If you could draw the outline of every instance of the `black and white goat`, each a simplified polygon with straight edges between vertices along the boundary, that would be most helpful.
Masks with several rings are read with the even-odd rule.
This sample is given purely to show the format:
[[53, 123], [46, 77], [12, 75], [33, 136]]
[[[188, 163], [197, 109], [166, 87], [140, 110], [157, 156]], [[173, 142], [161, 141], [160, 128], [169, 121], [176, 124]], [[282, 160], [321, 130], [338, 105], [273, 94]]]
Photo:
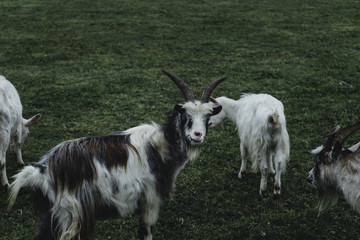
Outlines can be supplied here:
[[360, 192], [359, 188], [360, 184], [360, 156], [358, 152], [360, 146], [360, 142], [349, 148], [343, 148], [343, 143], [351, 134], [360, 129], [360, 122], [341, 129], [338, 125], [330, 134], [326, 135], [327, 139], [326, 143], [311, 152], [316, 155], [316, 163], [314, 168], [309, 173], [307, 179], [308, 183], [317, 189], [319, 194], [319, 202], [318, 207], [320, 211], [337, 203], [338, 198], [342, 195], [357, 212], [360, 213]]
[[10, 186], [9, 185], [6, 172], [6, 153], [8, 148], [11, 143], [17, 156], [17, 163], [20, 165], [24, 165], [22, 157], [21, 146], [25, 141], [29, 133], [28, 127], [32, 124], [36, 122], [41, 116], [41, 114], [38, 114], [29, 119], [24, 119], [22, 115], [22, 111], [23, 109], [18, 92], [15, 88], [5, 77], [0, 75], [0, 169], [2, 178], [1, 181], [2, 186], [6, 187]]
[[140, 222], [139, 239], [152, 239], [151, 229], [157, 220], [161, 202], [172, 194], [178, 174], [188, 161], [194, 160], [199, 156], [201, 144], [206, 136], [209, 117], [221, 112], [221, 106], [212, 106], [208, 101], [211, 93], [218, 84], [226, 78], [219, 79], [211, 83], [205, 88], [201, 101], [195, 100], [193, 93], [187, 84], [179, 78], [169, 73], [164, 71], [180, 89], [185, 99], [185, 103], [176, 105], [172, 116], [162, 125], [155, 124], [138, 126], [125, 131], [106, 136], [94, 137], [88, 137], [62, 142], [46, 154], [39, 162], [24, 168], [21, 172], [14, 176], [15, 180], [11, 185], [11, 194], [9, 198], [9, 209], [13, 206], [19, 191], [22, 187], [31, 186], [35, 192], [34, 206], [39, 214], [38, 226], [35, 239], [90, 239], [93, 231], [96, 217], [124, 216], [138, 210], [140, 215]]
[[[289, 137], [286, 127], [286, 123], [283, 104], [278, 100], [270, 95], [266, 94], [244, 94], [239, 100], [235, 100], [225, 97], [216, 98], [215, 101], [222, 106], [222, 111], [217, 115], [210, 118], [210, 127], [214, 127], [222, 122], [226, 119], [229, 119], [237, 125], [238, 132], [240, 139], [240, 146], [242, 163], [238, 176], [240, 179], [244, 178], [246, 170], [247, 158], [250, 157], [252, 164], [252, 169], [255, 173], [260, 169], [261, 174], [260, 195], [263, 197], [266, 191], [268, 174], [275, 178], [274, 189], [274, 196], [280, 196], [281, 186], [281, 173], [285, 170], [289, 155], [290, 150]], [[273, 162], [274, 161], [275, 169], [274, 171]]]

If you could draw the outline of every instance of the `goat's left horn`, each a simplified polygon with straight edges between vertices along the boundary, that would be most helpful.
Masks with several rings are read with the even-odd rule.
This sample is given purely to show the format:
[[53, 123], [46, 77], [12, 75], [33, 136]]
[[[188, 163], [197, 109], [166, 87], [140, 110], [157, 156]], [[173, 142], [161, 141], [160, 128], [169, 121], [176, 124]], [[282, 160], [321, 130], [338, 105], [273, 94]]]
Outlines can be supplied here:
[[210, 97], [210, 96], [213, 91], [220, 83], [226, 79], [227, 78], [222, 78], [217, 80], [216, 80], [212, 82], [206, 87], [204, 91], [201, 99], [201, 103], [207, 103], [209, 101]]
[[356, 123], [345, 127], [342, 129], [341, 129], [336, 133], [335, 140], [341, 142], [339, 143], [343, 143], [351, 134], [360, 129], [360, 121]]
[[336, 136], [336, 135], [340, 130], [341, 129], [339, 125], [337, 125], [332, 131], [332, 132], [324, 136], [325, 137], [327, 137], [327, 140], [324, 146], [326, 151], [329, 152], [330, 152], [335, 142], [334, 140]]
[[189, 86], [181, 79], [178, 77], [168, 72], [163, 70], [163, 73], [167, 75], [170, 79], [172, 79], [174, 83], [178, 86], [186, 102], [189, 101], [194, 102], [195, 100], [194, 94], [193, 93]]

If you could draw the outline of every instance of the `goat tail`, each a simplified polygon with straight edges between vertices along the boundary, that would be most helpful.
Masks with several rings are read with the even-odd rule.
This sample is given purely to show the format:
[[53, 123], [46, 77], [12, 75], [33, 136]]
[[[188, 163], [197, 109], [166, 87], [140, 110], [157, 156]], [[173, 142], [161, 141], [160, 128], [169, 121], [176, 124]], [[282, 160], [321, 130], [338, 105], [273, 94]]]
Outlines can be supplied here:
[[21, 188], [28, 186], [34, 187], [38, 187], [42, 185], [45, 180], [42, 173], [41, 174], [40, 169], [34, 166], [29, 165], [29, 166], [24, 167], [19, 173], [12, 177], [16, 179], [11, 183], [10, 188], [10, 192], [8, 200], [8, 210], [11, 210], [15, 202], [19, 192]]

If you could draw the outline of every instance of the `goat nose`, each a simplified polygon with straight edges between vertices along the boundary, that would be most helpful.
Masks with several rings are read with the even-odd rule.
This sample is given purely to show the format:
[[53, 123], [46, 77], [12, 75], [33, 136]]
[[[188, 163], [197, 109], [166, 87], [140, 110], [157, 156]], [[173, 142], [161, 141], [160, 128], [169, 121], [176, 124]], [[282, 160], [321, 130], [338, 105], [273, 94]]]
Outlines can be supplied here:
[[200, 137], [202, 136], [202, 133], [198, 132], [194, 132], [195, 136]]

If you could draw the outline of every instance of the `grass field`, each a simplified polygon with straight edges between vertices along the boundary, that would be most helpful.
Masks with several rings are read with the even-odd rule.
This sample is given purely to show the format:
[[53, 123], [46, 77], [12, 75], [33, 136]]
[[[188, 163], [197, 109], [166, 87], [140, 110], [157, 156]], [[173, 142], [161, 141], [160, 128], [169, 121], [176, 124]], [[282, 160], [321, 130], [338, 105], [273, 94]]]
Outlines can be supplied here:
[[[23, 145], [23, 156], [26, 163], [35, 162], [45, 153], [61, 141], [85, 136], [102, 135], [152, 121], [162, 123], [171, 112], [175, 104], [183, 102], [180, 91], [160, 70], [167, 70], [186, 80], [198, 98], [207, 82], [226, 76], [227, 80], [215, 90], [214, 95], [239, 98], [242, 93], [269, 93], [284, 103], [291, 144], [291, 159], [282, 180], [283, 186], [281, 199], [271, 198], [272, 185], [269, 186], [269, 196], [261, 200], [258, 196], [260, 174], [253, 174], [241, 182], [236, 176], [240, 166], [239, 140], [234, 125], [229, 122], [209, 131], [199, 160], [186, 166], [178, 176], [176, 191], [172, 199], [164, 202], [153, 236], [157, 239], [360, 239], [360, 218], [344, 200], [319, 216], [316, 209], [317, 193], [306, 182], [307, 172], [315, 165], [310, 150], [322, 144], [324, 135], [337, 124], [344, 126], [359, 120], [360, 106], [360, 2], [353, 0], [306, 0], [298, 1], [276, 0], [251, 0], [189, 1], [156, 0], [150, 1], [130, 0], [47, 0], [1, 0], [0, 5], [0, 74], [6, 76], [18, 89], [24, 108], [24, 117], [28, 118], [41, 111], [43, 118], [31, 128], [31, 135]], [[35, 219], [31, 202], [31, 189], [23, 189], [13, 209], [6, 212], [8, 192], [0, 191], [0, 240], [32, 239], [35, 229]], [[127, 218], [97, 221], [95, 239], [137, 239], [138, 220], [135, 215]], [[13, 153], [7, 153], [7, 170], [9, 178], [19, 170]], [[347, 141], [348, 145], [359, 141], [360, 134], [356, 134]]]

